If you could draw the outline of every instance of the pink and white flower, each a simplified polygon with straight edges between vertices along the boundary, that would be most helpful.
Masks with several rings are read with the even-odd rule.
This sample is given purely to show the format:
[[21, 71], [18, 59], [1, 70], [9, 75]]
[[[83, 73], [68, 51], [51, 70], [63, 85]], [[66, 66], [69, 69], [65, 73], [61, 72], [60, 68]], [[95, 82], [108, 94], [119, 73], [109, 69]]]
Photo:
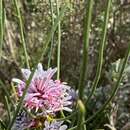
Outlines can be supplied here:
[[[39, 63], [36, 69], [30, 84], [25, 97], [24, 102], [25, 107], [29, 108], [30, 109], [43, 110], [47, 113], [53, 113], [61, 110], [72, 111], [69, 107], [72, 104], [70, 92], [71, 88], [64, 82], [60, 82], [60, 80], [53, 80], [52, 78], [55, 73], [56, 73], [57, 69], [55, 67], [54, 69], [50, 68], [47, 71], [43, 70], [42, 64], [40, 63]], [[17, 83], [17, 88], [19, 97], [20, 96], [22, 96], [24, 90], [26, 85], [26, 81], [27, 81], [31, 73], [32, 72], [28, 69], [22, 69], [24, 80], [22, 80], [14, 78], [13, 81]]]
[[45, 123], [45, 128], [42, 130], [66, 130], [67, 129], [67, 125], [63, 125], [63, 121], [55, 121], [55, 120], [51, 122], [50, 122], [46, 120]]
[[17, 116], [12, 128], [10, 129], [13, 130], [24, 130], [30, 128], [32, 128], [34, 125], [35, 124], [34, 119], [31, 118], [26, 112], [22, 111], [23, 112], [20, 112]]

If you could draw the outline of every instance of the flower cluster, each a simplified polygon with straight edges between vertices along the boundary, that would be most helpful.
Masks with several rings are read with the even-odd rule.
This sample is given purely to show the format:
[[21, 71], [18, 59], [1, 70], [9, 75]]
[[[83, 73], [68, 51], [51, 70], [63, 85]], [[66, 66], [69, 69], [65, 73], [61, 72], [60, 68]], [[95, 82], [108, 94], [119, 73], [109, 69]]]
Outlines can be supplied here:
[[31, 119], [27, 113], [23, 111], [20, 113], [19, 113], [14, 124], [12, 128], [12, 130], [23, 130], [27, 128], [29, 128], [33, 126], [33, 121], [34, 123], [33, 119]]
[[[31, 111], [35, 111], [36, 113], [41, 112], [45, 113], [42, 115], [46, 116], [45, 115], [55, 114], [56, 112], [63, 111], [63, 110], [71, 112], [72, 110], [71, 108], [73, 100], [74, 96], [73, 98], [72, 92], [74, 93], [70, 86], [69, 86], [64, 82], [59, 81], [61, 80], [55, 80], [52, 78], [55, 73], [56, 73], [57, 69], [55, 67], [54, 69], [50, 68], [47, 71], [43, 70], [42, 64], [40, 63], [39, 63], [36, 70], [35, 71], [29, 86], [24, 99], [24, 107]], [[31, 71], [28, 69], [22, 69], [22, 71], [24, 79], [22, 80], [14, 78], [13, 81], [17, 83], [17, 88], [18, 96], [21, 97], [26, 86], [26, 82], [29, 78], [31, 74]], [[42, 130], [65, 130], [67, 126], [63, 125], [61, 127], [61, 124], [64, 122], [48, 122], [46, 119], [45, 124], [45, 128]]]
[[62, 125], [63, 123], [63, 121], [52, 121], [51, 123], [47, 121], [45, 121], [45, 128], [42, 130], [66, 130], [67, 128], [67, 126], [66, 125]]

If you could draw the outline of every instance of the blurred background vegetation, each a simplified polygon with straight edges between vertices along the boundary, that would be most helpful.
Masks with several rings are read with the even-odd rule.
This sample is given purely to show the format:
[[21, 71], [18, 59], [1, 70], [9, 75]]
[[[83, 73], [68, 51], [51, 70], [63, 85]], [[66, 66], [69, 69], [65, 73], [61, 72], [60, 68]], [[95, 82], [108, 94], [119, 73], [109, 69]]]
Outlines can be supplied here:
[[[108, 92], [111, 90], [117, 79], [116, 75], [119, 69], [119, 64], [124, 56], [130, 40], [130, 0], [112, 0], [112, 4], [110, 12], [109, 22], [108, 27], [107, 36], [106, 40], [107, 44], [104, 51], [104, 57], [103, 68], [99, 84], [95, 94], [90, 102], [88, 107], [88, 111], [90, 115], [94, 113], [106, 100], [109, 96]], [[85, 13], [85, 7], [84, 0], [60, 0], [60, 7], [67, 3], [68, 7], [61, 22], [61, 79], [67, 82], [76, 89], [79, 81], [80, 66], [83, 50], [82, 51], [83, 42], [83, 20]], [[50, 7], [51, 5], [49, 0], [24, 0], [18, 2], [22, 16], [22, 20], [24, 29], [25, 42], [27, 47], [27, 51], [29, 56], [29, 61], [32, 68], [35, 63], [39, 53], [42, 49], [43, 43], [47, 37], [47, 35], [51, 28], [52, 24], [52, 19], [55, 20], [57, 15], [56, 12], [56, 5], [55, 0], [52, 1], [53, 9], [53, 15]], [[23, 48], [20, 38], [20, 30], [19, 26], [16, 12], [13, 1], [9, 0], [4, 0], [5, 17], [4, 38], [4, 42], [2, 48], [2, 54], [0, 66], [0, 79], [6, 84], [7, 89], [11, 89], [10, 88], [11, 81], [13, 77], [17, 77], [22, 78], [20, 69], [26, 67]], [[96, 128], [103, 128], [108, 129], [108, 127], [113, 127], [113, 130], [129, 130], [130, 128], [130, 73], [129, 62], [128, 64], [123, 79], [120, 90], [114, 100], [103, 114], [102, 118], [95, 121], [95, 125], [90, 123], [90, 128], [94, 130], [93, 126]], [[92, 19], [90, 40], [89, 53], [89, 61], [87, 74], [85, 95], [89, 94], [90, 84], [93, 82], [96, 72], [98, 51], [101, 32], [101, 28], [103, 23], [103, 19], [106, 2], [106, 0], [95, 0], [94, 5]], [[53, 38], [53, 43], [50, 66], [55, 68], [57, 65], [57, 44], [58, 36], [56, 31]], [[48, 61], [50, 54], [51, 44], [49, 44], [48, 50], [42, 63], [45, 69], [48, 67]], [[1, 102], [0, 116], [3, 115], [3, 106]], [[107, 124], [105, 128], [103, 124]], [[1, 100], [2, 103], [2, 96]]]

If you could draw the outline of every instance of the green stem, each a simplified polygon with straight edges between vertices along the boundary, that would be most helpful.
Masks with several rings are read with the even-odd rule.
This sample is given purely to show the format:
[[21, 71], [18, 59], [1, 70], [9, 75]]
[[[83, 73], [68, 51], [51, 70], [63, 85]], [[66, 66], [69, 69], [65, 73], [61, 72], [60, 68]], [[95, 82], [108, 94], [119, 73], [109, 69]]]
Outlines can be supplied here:
[[83, 122], [85, 118], [84, 119], [85, 115], [84, 117], [85, 113], [85, 108], [83, 102], [80, 100], [78, 100], [78, 103], [77, 101], [79, 110], [78, 117], [77, 130], [86, 130], [86, 126], [84, 126], [86, 125], [82, 126], [82, 122]]
[[4, 23], [3, 16], [3, 0], [0, 0], [0, 62], [1, 60], [2, 52], [3, 38], [3, 28], [4, 25], [3, 21]]
[[[52, 54], [54, 41], [54, 35], [53, 33], [51, 40], [51, 45], [49, 54], [48, 67], [49, 68], [50, 67]], [[49, 0], [51, 13], [51, 18], [52, 26], [54, 26], [54, 20], [53, 13], [54, 9], [53, 8], [53, 4], [52, 0]]]
[[24, 98], [26, 94], [28, 88], [33, 76], [35, 71], [37, 67], [37, 65], [41, 60], [45, 54], [48, 46], [51, 40], [52, 33], [53, 35], [54, 33], [55, 32], [58, 25], [59, 20], [61, 20], [63, 18], [65, 10], [66, 10], [66, 6], [64, 6], [61, 11], [60, 14], [55, 22], [53, 27], [52, 28], [51, 32], [49, 33], [46, 41], [43, 45], [43, 47], [40, 54], [39, 59], [37, 59], [36, 64], [35, 63], [34, 68], [29, 78], [26, 83], [26, 86], [23, 93], [22, 97], [20, 99], [19, 103], [15, 112], [13, 118], [9, 124], [8, 126], [8, 130], [12, 130], [11, 129], [14, 123], [17, 116], [17, 115], [21, 109], [22, 107]]
[[6, 125], [2, 120], [1, 118], [0, 121], [0, 126], [4, 128], [2, 129], [6, 129], [7, 128]]
[[84, 83], [86, 72], [87, 67], [85, 66], [87, 66], [88, 56], [89, 39], [90, 33], [90, 28], [92, 16], [93, 2], [93, 0], [88, 0], [88, 4], [86, 10], [86, 14], [84, 22], [84, 37], [83, 52], [83, 58], [80, 73], [81, 71], [80, 75], [79, 86], [78, 85], [79, 93], [79, 98], [82, 99], [83, 97]]
[[7, 109], [9, 121], [10, 123], [11, 117], [11, 113], [9, 103], [7, 96], [5, 96], [5, 101]]
[[[61, 49], [60, 51], [61, 47], [61, 23], [59, 20], [58, 25], [58, 40], [57, 53], [57, 80], [61, 79], [60, 78], [60, 56], [61, 58], [60, 53]], [[57, 14], [57, 18], [59, 15], [59, 0], [56, 0], [56, 4]], [[65, 118], [65, 116], [62, 110], [60, 112], [62, 117]]]
[[25, 41], [24, 33], [23, 28], [22, 17], [20, 11], [19, 5], [17, 0], [13, 0], [15, 8], [16, 8], [16, 11], [19, 22], [20, 32], [21, 39], [24, 51], [25, 59], [27, 67], [30, 68], [29, 64], [29, 60], [28, 56], [27, 49]]
[[86, 102], [88, 103], [95, 91], [99, 81], [102, 69], [103, 59], [103, 53], [104, 55], [103, 51], [104, 53], [105, 43], [106, 35], [108, 22], [109, 18], [109, 13], [111, 4], [111, 0], [108, 0], [107, 2], [107, 6], [105, 12], [104, 18], [104, 22], [102, 32], [101, 43], [100, 41], [99, 55], [97, 69], [95, 78], [92, 86], [92, 90], [89, 96], [88, 97], [87, 101]]
[[[61, 78], [60, 77], [60, 55], [61, 41], [61, 24], [59, 20], [58, 25], [58, 42], [57, 55], [57, 79]], [[59, 16], [59, 2], [60, 1], [56, 0], [57, 10], [57, 16]]]
[[57, 121], [62, 121], [60, 120], [64, 121], [70, 119], [76, 115], [77, 113], [77, 111], [73, 112], [71, 115], [64, 117], [66, 118], [59, 118], [55, 120]]
[[77, 128], [77, 126], [74, 126], [74, 127], [67, 129], [70, 130], [76, 130]]

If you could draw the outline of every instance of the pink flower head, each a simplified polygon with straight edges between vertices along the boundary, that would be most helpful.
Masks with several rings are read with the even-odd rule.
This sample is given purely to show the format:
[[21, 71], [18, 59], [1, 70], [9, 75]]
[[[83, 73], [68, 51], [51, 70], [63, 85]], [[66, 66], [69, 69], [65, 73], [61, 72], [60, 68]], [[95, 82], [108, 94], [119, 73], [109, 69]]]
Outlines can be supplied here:
[[[54, 74], [57, 70], [56, 68], [54, 69], [49, 68], [47, 71], [44, 71], [41, 63], [39, 63], [37, 68], [32, 79], [25, 97], [24, 102], [25, 107], [29, 108], [30, 109], [43, 110], [48, 113], [51, 112], [56, 112], [62, 110], [70, 111], [72, 110], [68, 107], [72, 104], [70, 92], [70, 87], [68, 86], [63, 82], [63, 83], [58, 80], [53, 80], [52, 78]], [[28, 69], [22, 69], [22, 72], [24, 77], [24, 81], [22, 81], [18, 79], [14, 79], [12, 80], [18, 83], [17, 87], [18, 89], [18, 95], [21, 96], [22, 96], [24, 89], [26, 85], [26, 81], [29, 77], [31, 73], [32, 72]]]

